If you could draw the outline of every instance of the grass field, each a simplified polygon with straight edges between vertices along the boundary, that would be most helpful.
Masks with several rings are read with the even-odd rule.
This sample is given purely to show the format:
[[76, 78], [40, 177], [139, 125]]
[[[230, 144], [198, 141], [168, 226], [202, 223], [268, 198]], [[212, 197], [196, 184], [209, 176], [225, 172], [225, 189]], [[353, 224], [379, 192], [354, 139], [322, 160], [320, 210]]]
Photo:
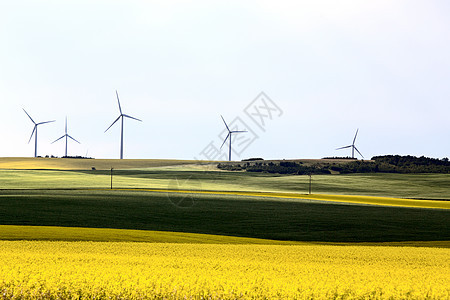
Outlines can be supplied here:
[[[199, 163], [196, 161], [191, 160], [159, 159], [127, 159], [123, 160], [115, 159], [82, 159], [60, 158], [34, 158], [12, 157], [0, 157], [0, 169], [12, 169], [21, 170], [34, 169], [41, 170], [45, 169], [48, 170], [52, 169], [57, 170], [90, 170], [94, 168], [98, 170], [109, 170], [110, 168], [123, 169], [150, 168], [189, 165]], [[203, 163], [208, 164], [208, 161]]]
[[[450, 176], [438, 174], [403, 175], [399, 174], [329, 175], [313, 176], [313, 195], [305, 195], [309, 179], [305, 176], [279, 176], [270, 174], [212, 171], [210, 165], [191, 165], [192, 161], [184, 161], [177, 166], [175, 161], [147, 160], [140, 165], [133, 161], [123, 160], [122, 168], [154, 165], [152, 168], [115, 170], [113, 180], [114, 190], [106, 190], [110, 185], [110, 171], [103, 170], [0, 170], [0, 214], [0, 224], [7, 225], [55, 226], [146, 230], [235, 236], [240, 237], [300, 241], [355, 242], [419, 241], [450, 240], [449, 210], [408, 208], [402, 206], [438, 208], [450, 208], [450, 201], [423, 201], [372, 197], [377, 196], [404, 198], [450, 199]], [[66, 163], [64, 159], [25, 159], [30, 165], [44, 161]], [[82, 167], [78, 162], [83, 160], [69, 159], [67, 163], [74, 168]], [[400, 207], [369, 206], [360, 204], [396, 205]], [[131, 190], [120, 190], [116, 188], [135, 189]]]
[[[28, 226], [0, 225], [0, 240], [21, 240], [44, 241], [58, 241], [77, 242], [81, 241], [104, 242], [135, 242], [158, 243], [208, 244], [254, 244], [277, 245], [286, 245], [305, 244], [305, 243], [290, 241], [282, 241], [262, 239], [202, 234], [175, 232], [170, 232], [143, 230], [136, 230], [101, 228], [62, 227], [54, 226]], [[441, 247], [450, 248], [450, 242], [434, 242], [423, 242], [397, 243], [389, 244], [392, 245], [413, 246], [420, 247]]]
[[[289, 192], [308, 194], [309, 176], [280, 176], [268, 174], [237, 172], [202, 171], [192, 168], [181, 171], [174, 167], [170, 169], [142, 170], [114, 170], [113, 183], [114, 188], [144, 188], [225, 191]], [[351, 175], [323, 175], [313, 176], [312, 190], [314, 194], [359, 195], [419, 199], [441, 199], [450, 200], [450, 174], [353, 174]], [[86, 188], [110, 188], [110, 171], [72, 171], [50, 170], [0, 170], [0, 189], [55, 189]]]
[[[309, 186], [309, 176], [278, 175], [261, 173], [231, 172], [218, 171], [215, 167], [216, 163], [175, 160], [128, 160], [23, 158], [0, 158], [0, 189], [27, 188], [31, 189], [42, 188], [101, 188], [110, 187], [110, 168], [114, 166], [114, 187], [119, 188], [154, 188], [165, 189], [169, 188], [203, 190], [281, 192], [307, 193]], [[450, 175], [446, 174], [379, 174], [319, 175], [313, 177], [312, 191], [316, 194], [360, 195], [420, 199], [441, 199], [450, 200]], [[90, 169], [95, 166], [96, 172]]]
[[201, 234], [177, 232], [121, 229], [68, 227], [48, 226], [0, 225], [0, 241], [21, 241], [25, 240], [32, 241], [52, 241], [75, 242], [87, 241], [94, 242], [113, 242], [111, 243], [124, 242], [157, 243], [184, 244], [208, 244], [263, 245], [333, 245], [345, 247], [346, 246], [370, 246], [393, 247], [417, 247], [440, 248], [450, 248], [450, 241], [414, 241], [392, 242], [361, 242], [357, 243], [317, 242], [285, 241], [265, 239], [236, 237], [232, 236]]
[[24, 225], [131, 229], [209, 234], [296, 241], [361, 242], [416, 241], [450, 240], [449, 210], [356, 205], [295, 199], [275, 199], [263, 197], [224, 195], [167, 193], [142, 191], [88, 190], [7, 190], [0, 193], [0, 225]]
[[[90, 170], [94, 168], [98, 170], [109, 170], [111, 167], [119, 170], [148, 168], [156, 168], [176, 166], [188, 166], [189, 170], [196, 169], [199, 165], [204, 166], [215, 166], [219, 163], [216, 161], [183, 160], [171, 159], [90, 159], [56, 158], [41, 158], [19, 157], [0, 157], [0, 169], [47, 169], [64, 170]], [[318, 162], [339, 163], [347, 163], [353, 160], [343, 159], [303, 159], [301, 160], [294, 160], [298, 162], [300, 161], [305, 165], [309, 166]], [[278, 160], [274, 160], [272, 161], [265, 161], [268, 162], [281, 162]]]

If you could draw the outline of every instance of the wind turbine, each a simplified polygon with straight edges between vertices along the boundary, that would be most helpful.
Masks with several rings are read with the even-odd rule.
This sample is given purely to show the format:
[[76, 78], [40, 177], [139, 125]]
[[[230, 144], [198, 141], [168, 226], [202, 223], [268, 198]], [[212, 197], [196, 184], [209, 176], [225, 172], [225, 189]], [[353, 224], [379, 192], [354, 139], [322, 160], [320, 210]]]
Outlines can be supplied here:
[[248, 132], [246, 131], [234, 131], [230, 130], [230, 129], [224, 119], [222, 115], [221, 116], [221, 117], [228, 131], [228, 134], [224, 140], [223, 144], [222, 144], [220, 149], [222, 149], [223, 146], [228, 138], [229, 138], [229, 161], [231, 161], [231, 148], [232, 134], [235, 133], [239, 133]]
[[105, 131], [105, 132], [109, 130], [120, 118], [121, 120], [121, 136], [120, 155], [120, 159], [123, 159], [123, 129], [124, 119], [125, 117], [128, 118], [143, 122], [141, 120], [128, 115], [122, 113], [122, 111], [118, 94], [117, 89], [116, 91], [116, 95], [117, 97], [120, 114], [117, 118]]
[[53, 142], [52, 143], [52, 144], [60, 140], [65, 137], [65, 157], [67, 157], [67, 144], [68, 138], [69, 138], [80, 144], [81, 143], [69, 135], [67, 133], [67, 118], [66, 116], [65, 123], [65, 134]]
[[37, 157], [37, 142], [38, 126], [44, 124], [48, 123], [55, 122], [55, 120], [42, 122], [36, 123], [27, 112], [23, 109], [24, 111], [33, 123], [34, 124], [34, 128], [31, 135], [28, 143], [30, 143], [30, 142], [32, 138], [34, 133], [35, 139], [35, 150], [34, 157]]
[[355, 136], [353, 140], [353, 143], [350, 145], [342, 147], [335, 149], [338, 150], [348, 148], [352, 148], [352, 158], [354, 158], [354, 150], [355, 150], [360, 154], [363, 159], [364, 157], [359, 151], [356, 147], [355, 144], [356, 139], [358, 132], [359, 129], [357, 129]]

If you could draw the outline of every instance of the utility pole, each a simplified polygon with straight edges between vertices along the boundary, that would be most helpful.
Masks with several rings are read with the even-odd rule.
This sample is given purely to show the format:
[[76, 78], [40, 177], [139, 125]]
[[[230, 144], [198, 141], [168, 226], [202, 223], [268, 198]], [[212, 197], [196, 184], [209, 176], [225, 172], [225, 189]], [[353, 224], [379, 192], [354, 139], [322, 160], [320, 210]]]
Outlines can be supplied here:
[[111, 186], [111, 189], [113, 189], [113, 168], [111, 168], [110, 171]]
[[309, 173], [309, 194], [313, 193], [312, 192], [312, 175], [313, 174]]

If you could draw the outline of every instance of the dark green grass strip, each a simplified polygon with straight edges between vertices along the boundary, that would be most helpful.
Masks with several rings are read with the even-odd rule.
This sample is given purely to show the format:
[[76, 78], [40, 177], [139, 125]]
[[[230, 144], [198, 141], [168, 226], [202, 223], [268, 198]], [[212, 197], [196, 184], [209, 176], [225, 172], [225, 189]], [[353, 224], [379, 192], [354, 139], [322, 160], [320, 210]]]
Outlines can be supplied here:
[[441, 241], [450, 240], [450, 214], [447, 210], [367, 206], [317, 203], [297, 200], [283, 201], [260, 197], [229, 196], [217, 195], [166, 194], [140, 191], [88, 191], [78, 190], [64, 191], [22, 190], [0, 191], [0, 225], [24, 225], [78, 227], [132, 229], [198, 233], [281, 240], [335, 242], [381, 242], [404, 241]]

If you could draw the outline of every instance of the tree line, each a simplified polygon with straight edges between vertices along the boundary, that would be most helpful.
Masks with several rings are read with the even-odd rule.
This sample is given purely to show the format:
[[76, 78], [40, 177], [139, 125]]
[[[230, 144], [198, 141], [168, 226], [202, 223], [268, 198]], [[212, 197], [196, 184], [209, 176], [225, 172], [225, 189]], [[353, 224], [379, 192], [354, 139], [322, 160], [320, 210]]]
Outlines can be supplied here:
[[364, 161], [357, 160], [346, 162], [340, 162], [318, 161], [314, 163], [306, 163], [295, 161], [266, 162], [261, 160], [252, 162], [246, 161], [235, 163], [222, 163], [218, 164], [218, 168], [224, 170], [236, 171], [259, 172], [282, 174], [294, 174], [298, 175], [317, 174], [338, 174], [361, 173], [400, 173], [404, 174], [415, 173], [437, 173], [450, 174], [450, 163], [448, 158], [441, 159], [424, 157], [392, 155], [386, 155], [382, 156], [375, 156], [369, 161]]

